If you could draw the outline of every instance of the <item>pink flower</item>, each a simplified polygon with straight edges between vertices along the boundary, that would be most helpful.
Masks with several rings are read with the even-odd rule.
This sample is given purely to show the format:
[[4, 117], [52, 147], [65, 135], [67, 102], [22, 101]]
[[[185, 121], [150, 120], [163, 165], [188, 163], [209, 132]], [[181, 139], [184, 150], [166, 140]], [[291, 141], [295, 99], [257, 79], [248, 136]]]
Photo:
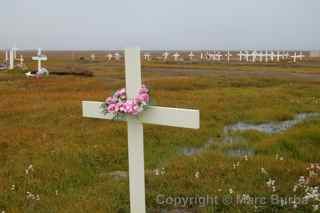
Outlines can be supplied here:
[[143, 85], [139, 90], [138, 92], [139, 92], [137, 96], [132, 100], [127, 100], [126, 92], [125, 88], [116, 91], [113, 95], [114, 96], [108, 97], [105, 101], [106, 112], [113, 113], [117, 114], [120, 113], [131, 115], [136, 115], [140, 112], [143, 111], [143, 106], [147, 104], [150, 100], [149, 92], [148, 88]]
[[124, 88], [121, 89], [116, 91], [114, 95], [114, 96], [118, 98], [124, 96], [126, 96], [126, 92]]
[[128, 101], [123, 104], [124, 112], [130, 115], [137, 115], [139, 112], [139, 107], [137, 102], [136, 101], [132, 101], [130, 100]]
[[149, 91], [148, 89], [145, 85], [141, 85], [143, 86], [139, 89], [139, 94], [146, 93], [150, 92]]
[[107, 111], [110, 113], [112, 113], [116, 112], [116, 104], [111, 104], [107, 107]]
[[148, 103], [150, 98], [149, 95], [150, 94], [145, 93], [141, 93], [143, 94], [139, 94], [136, 98], [136, 101], [140, 103]]

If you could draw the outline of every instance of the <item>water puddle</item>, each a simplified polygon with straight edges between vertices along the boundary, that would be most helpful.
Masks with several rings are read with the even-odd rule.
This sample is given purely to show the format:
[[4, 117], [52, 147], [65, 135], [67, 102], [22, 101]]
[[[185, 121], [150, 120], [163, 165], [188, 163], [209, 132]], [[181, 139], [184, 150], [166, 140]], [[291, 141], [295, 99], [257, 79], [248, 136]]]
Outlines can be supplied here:
[[208, 142], [202, 146], [197, 148], [198, 147], [186, 147], [181, 150], [181, 153], [185, 156], [192, 156], [197, 155], [208, 149], [214, 142], [212, 138], [209, 138]]
[[253, 156], [255, 155], [255, 151], [253, 149], [247, 148], [230, 148], [232, 149], [228, 149], [224, 151], [224, 153], [226, 156], [233, 157], [240, 157], [249, 156], [247, 157]]
[[[242, 132], [252, 130], [268, 134], [274, 134], [283, 132], [311, 118], [320, 117], [320, 113], [299, 113], [291, 120], [284, 121], [280, 122], [272, 122], [260, 124], [252, 124], [241, 122], [231, 125], [224, 127], [224, 137], [222, 141], [224, 143], [235, 143], [246, 142], [246, 138], [239, 136], [233, 136], [229, 133], [236, 132]], [[193, 156], [198, 155], [206, 150], [214, 143], [213, 138], [209, 138], [207, 143], [200, 147], [186, 147], [181, 150], [182, 155], [187, 156]], [[224, 155], [232, 157], [255, 156], [255, 153], [254, 149], [248, 148], [231, 148], [224, 151]]]
[[293, 120], [289, 120], [280, 122], [273, 122], [261, 124], [256, 124], [258, 125], [241, 122], [228, 126], [224, 127], [224, 132], [227, 136], [230, 132], [240, 132], [252, 130], [268, 134], [272, 134], [279, 133], [283, 132], [293, 127], [298, 124], [303, 122], [308, 119], [320, 116], [320, 113], [300, 113], [295, 116]]

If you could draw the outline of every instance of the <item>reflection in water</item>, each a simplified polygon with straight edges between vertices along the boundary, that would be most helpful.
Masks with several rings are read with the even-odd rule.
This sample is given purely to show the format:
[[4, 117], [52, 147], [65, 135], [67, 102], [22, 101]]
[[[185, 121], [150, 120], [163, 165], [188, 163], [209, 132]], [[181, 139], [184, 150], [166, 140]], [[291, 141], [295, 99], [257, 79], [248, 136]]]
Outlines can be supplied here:
[[231, 132], [235, 132], [237, 131], [241, 132], [244, 131], [253, 130], [269, 134], [279, 133], [285, 131], [306, 120], [310, 118], [314, 118], [315, 117], [320, 116], [320, 113], [301, 113], [297, 115], [296, 115], [293, 120], [291, 120], [280, 122], [273, 122], [254, 125], [256, 124], [251, 124], [240, 122], [236, 124], [224, 127], [224, 133], [227, 134]]
[[[246, 141], [244, 137], [230, 135], [230, 133], [235, 132], [240, 132], [252, 130], [268, 134], [272, 134], [279, 133], [283, 132], [308, 119], [320, 116], [320, 113], [298, 113], [294, 118], [294, 119], [281, 122], [273, 122], [261, 124], [252, 124], [241, 122], [231, 125], [224, 127], [224, 134], [223, 143], [237, 143]], [[228, 149], [224, 152], [226, 156], [236, 157], [251, 156], [255, 155], [254, 149], [240, 147], [242, 148], [232, 148]], [[209, 138], [208, 142], [204, 145], [198, 148], [194, 147], [186, 147], [181, 150], [182, 154], [186, 156], [192, 156], [197, 155], [208, 149], [214, 142], [212, 138]]]

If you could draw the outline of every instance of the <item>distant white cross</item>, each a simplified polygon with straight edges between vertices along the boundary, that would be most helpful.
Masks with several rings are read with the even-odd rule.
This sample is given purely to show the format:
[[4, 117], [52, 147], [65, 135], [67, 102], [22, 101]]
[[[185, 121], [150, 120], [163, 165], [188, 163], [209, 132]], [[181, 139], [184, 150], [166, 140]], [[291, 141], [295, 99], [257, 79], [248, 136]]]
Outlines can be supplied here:
[[266, 50], [265, 55], [265, 62], [268, 63], [268, 58], [269, 60], [268, 56], [269, 58], [268, 50]]
[[38, 61], [38, 73], [41, 73], [41, 68], [42, 70], [41, 63], [43, 61], [47, 61], [47, 56], [43, 55], [42, 54], [41, 50], [39, 47], [37, 56], [32, 57], [32, 60], [37, 61]]
[[15, 69], [14, 68], [14, 50], [12, 49], [10, 49], [9, 56], [9, 70]]
[[297, 58], [301, 59], [300, 60], [301, 62], [304, 57], [305, 57], [301, 51], [299, 55], [297, 55]]
[[16, 55], [17, 57], [17, 51], [18, 49], [15, 44], [13, 48], [12, 47], [14, 60], [18, 59], [17, 58]]
[[202, 60], [206, 59], [205, 58], [203, 53], [201, 51], [200, 58]]
[[253, 51], [251, 54], [252, 58], [252, 62], [255, 63], [256, 61], [257, 55], [257, 51]]
[[169, 56], [169, 53], [167, 51], [162, 54], [164, 62], [165, 60], [166, 62]]
[[270, 58], [272, 62], [274, 61], [274, 57], [275, 55], [273, 51], [271, 51], [269, 55], [270, 55]]
[[293, 58], [293, 62], [296, 63], [296, 58], [297, 60], [298, 56], [296, 52], [294, 52], [294, 55], [290, 57]]
[[215, 55], [215, 59], [218, 61], [221, 61], [221, 59], [223, 55], [219, 52], [215, 52], [214, 55]]
[[276, 54], [277, 58], [277, 62], [280, 62], [280, 59], [281, 55], [279, 49], [277, 52], [277, 56]]
[[188, 56], [189, 56], [190, 61], [193, 61], [193, 57], [195, 56], [192, 51], [191, 51]]
[[237, 55], [239, 56], [239, 60], [241, 63], [242, 59], [243, 55], [244, 56], [241, 50], [240, 51]]
[[227, 62], [230, 63], [230, 58], [232, 55], [231, 53], [230, 55], [230, 50], [228, 48], [227, 53], [225, 56], [227, 57]]
[[115, 60], [119, 61], [121, 57], [121, 55], [117, 52], [114, 54]]
[[250, 56], [249, 51], [245, 51], [245, 54], [246, 62], [249, 62], [249, 58]]
[[24, 60], [23, 55], [20, 55], [20, 59], [19, 59], [21, 67], [23, 64]]
[[109, 62], [110, 61], [111, 61], [113, 56], [110, 52], [107, 56]]
[[150, 61], [151, 59], [151, 55], [149, 53], [145, 53], [147, 54], [144, 54], [144, 60], [146, 61]]
[[[155, 106], [150, 106], [147, 110], [143, 112], [136, 117], [132, 116], [128, 116], [126, 119], [128, 128], [128, 141], [129, 163], [129, 177], [130, 203], [131, 213], [145, 213], [146, 209], [145, 198], [145, 185], [144, 162], [143, 123], [162, 125], [177, 127], [198, 129], [200, 125], [199, 116], [199, 111], [195, 110], [163, 107]], [[135, 97], [142, 85], [141, 72], [140, 49], [136, 48], [125, 49], [125, 58], [126, 90], [128, 99], [132, 99]], [[83, 117], [105, 119], [111, 120], [114, 116], [110, 114], [104, 114], [101, 110], [101, 106], [102, 102], [94, 102], [82, 101], [83, 111]]]
[[174, 61], [178, 61], [178, 60], [180, 56], [181, 55], [177, 52], [173, 55]]
[[95, 54], [91, 54], [90, 59], [91, 57], [91, 61], [95, 61]]

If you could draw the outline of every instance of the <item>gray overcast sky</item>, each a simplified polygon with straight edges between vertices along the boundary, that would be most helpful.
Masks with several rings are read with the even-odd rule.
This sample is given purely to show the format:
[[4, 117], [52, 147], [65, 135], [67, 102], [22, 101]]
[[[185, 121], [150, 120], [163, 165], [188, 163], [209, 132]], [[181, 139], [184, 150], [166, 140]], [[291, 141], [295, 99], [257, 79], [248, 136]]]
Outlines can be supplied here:
[[290, 49], [320, 49], [320, 0], [192, 0], [111, 0], [2, 0], [0, 16], [1, 29], [0, 38], [0, 48], [6, 48], [16, 44], [19, 48], [30, 49], [41, 47], [45, 49], [122, 49], [129, 46], [139, 46], [144, 49], [223, 49], [227, 48], [236, 49], [244, 48], [251, 49], [279, 48]]

